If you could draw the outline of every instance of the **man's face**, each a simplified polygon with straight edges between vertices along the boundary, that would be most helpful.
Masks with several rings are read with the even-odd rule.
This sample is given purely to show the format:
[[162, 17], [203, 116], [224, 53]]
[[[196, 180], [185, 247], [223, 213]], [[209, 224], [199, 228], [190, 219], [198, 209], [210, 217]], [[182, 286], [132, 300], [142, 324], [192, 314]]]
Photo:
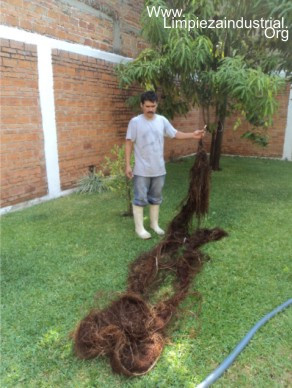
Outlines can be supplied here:
[[140, 105], [142, 109], [144, 115], [148, 118], [153, 118], [155, 113], [156, 113], [157, 107], [157, 102], [153, 102], [149, 101], [146, 100], [143, 105], [142, 102]]

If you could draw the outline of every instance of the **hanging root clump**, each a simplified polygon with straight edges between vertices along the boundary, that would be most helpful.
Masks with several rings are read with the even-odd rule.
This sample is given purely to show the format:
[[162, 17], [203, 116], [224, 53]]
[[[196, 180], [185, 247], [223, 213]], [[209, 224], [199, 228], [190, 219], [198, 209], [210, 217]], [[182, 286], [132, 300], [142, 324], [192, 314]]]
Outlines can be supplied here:
[[[164, 239], [150, 251], [141, 254], [130, 266], [126, 292], [104, 309], [100, 310], [93, 310], [80, 322], [73, 335], [75, 354], [82, 359], [87, 359], [107, 355], [114, 371], [129, 376], [137, 376], [145, 374], [151, 370], [156, 363], [163, 349], [166, 339], [166, 327], [174, 316], [181, 301], [188, 295], [189, 287], [193, 278], [201, 270], [203, 263], [209, 258], [198, 249], [206, 243], [219, 240], [228, 234], [220, 228], [208, 229], [200, 229], [200, 220], [208, 213], [210, 172], [208, 157], [200, 140], [194, 164], [190, 171], [190, 182], [187, 197], [182, 203], [180, 211], [170, 223]], [[154, 303], [150, 303], [152, 296], [160, 289], [168, 275], [173, 275], [173, 293]], [[191, 234], [191, 224], [194, 215], [198, 222], [197, 228]]]

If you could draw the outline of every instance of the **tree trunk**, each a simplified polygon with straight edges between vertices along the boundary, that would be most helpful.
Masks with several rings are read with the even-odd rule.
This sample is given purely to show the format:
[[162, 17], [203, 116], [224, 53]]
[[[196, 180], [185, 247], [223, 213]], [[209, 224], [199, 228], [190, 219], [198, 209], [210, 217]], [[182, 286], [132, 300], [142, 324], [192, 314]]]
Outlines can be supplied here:
[[221, 106], [217, 108], [218, 116], [217, 114], [218, 119], [216, 131], [215, 130], [212, 134], [211, 146], [210, 155], [210, 164], [211, 168], [213, 171], [217, 171], [221, 170], [220, 166], [220, 162], [222, 143], [223, 139], [224, 125], [226, 114], [227, 105], [227, 101], [225, 98], [225, 100]]
[[213, 131], [212, 134], [210, 150], [210, 154], [209, 163], [211, 167], [212, 167], [214, 159], [215, 142], [216, 138], [216, 134], [217, 130], [215, 131]]
[[221, 120], [219, 120], [217, 126], [216, 133], [215, 131], [212, 135], [212, 140], [210, 158], [210, 165], [213, 171], [217, 171], [221, 170], [220, 165], [221, 150], [223, 137], [224, 125]]
[[[217, 105], [216, 108], [216, 117], [218, 117], [217, 128], [212, 134], [212, 139], [210, 155], [210, 166], [213, 171], [220, 171], [220, 162], [222, 143], [223, 139], [224, 125], [227, 112], [227, 103], [228, 97], [226, 94]], [[228, 57], [230, 54], [230, 35], [227, 29], [226, 31], [226, 36], [224, 44], [224, 58]]]

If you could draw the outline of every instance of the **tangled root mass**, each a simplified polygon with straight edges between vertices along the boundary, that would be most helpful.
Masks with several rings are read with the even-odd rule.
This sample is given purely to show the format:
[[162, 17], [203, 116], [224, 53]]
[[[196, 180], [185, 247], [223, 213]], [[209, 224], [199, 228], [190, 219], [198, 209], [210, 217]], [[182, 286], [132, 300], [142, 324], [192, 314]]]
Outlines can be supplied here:
[[[157, 361], [163, 349], [166, 340], [165, 329], [176, 311], [181, 301], [187, 296], [190, 284], [195, 275], [201, 270], [203, 263], [209, 258], [198, 249], [206, 243], [219, 240], [228, 234], [220, 228], [204, 229], [197, 228], [194, 232], [190, 234], [192, 218], [195, 214], [199, 226], [201, 218], [208, 212], [209, 198], [209, 186], [210, 174], [208, 158], [200, 142], [194, 164], [190, 171], [190, 183], [187, 197], [183, 202], [179, 212], [170, 223], [164, 239], [150, 251], [143, 253], [130, 265], [126, 292], [104, 309], [100, 310], [92, 310], [78, 325], [73, 335], [75, 353], [79, 358], [86, 359], [107, 355], [115, 372], [130, 376], [137, 376], [145, 374], [151, 370]], [[165, 275], [170, 272], [174, 275], [173, 294], [154, 304], [150, 304], [149, 300], [152, 293], [161, 286]]]

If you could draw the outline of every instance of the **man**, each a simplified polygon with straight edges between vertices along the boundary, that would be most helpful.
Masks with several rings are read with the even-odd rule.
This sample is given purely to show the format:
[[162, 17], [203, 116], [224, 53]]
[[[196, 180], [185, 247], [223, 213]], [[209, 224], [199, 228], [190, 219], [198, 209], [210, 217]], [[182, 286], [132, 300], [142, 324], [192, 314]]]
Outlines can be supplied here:
[[[149, 232], [145, 230], [143, 223], [143, 211], [145, 206], [150, 205], [150, 226], [158, 235], [163, 235], [164, 231], [158, 226], [159, 211], [159, 207], [162, 201], [162, 189], [164, 184], [166, 171], [164, 159], [163, 155], [164, 151], [164, 136], [181, 140], [188, 139], [200, 139], [205, 135], [205, 130], [197, 130], [191, 133], [186, 133], [176, 130], [164, 116], [156, 114], [158, 103], [158, 98], [155, 92], [151, 91], [147, 91], [141, 95], [141, 108], [143, 113], [131, 119], [129, 123], [126, 138], [125, 156], [126, 162], [126, 176], [130, 179], [134, 178], [134, 188], [133, 211], [135, 230], [138, 236], [143, 239], [148, 239], [152, 237]], [[134, 149], [135, 165], [133, 171], [131, 167], [130, 162], [133, 145]]]

